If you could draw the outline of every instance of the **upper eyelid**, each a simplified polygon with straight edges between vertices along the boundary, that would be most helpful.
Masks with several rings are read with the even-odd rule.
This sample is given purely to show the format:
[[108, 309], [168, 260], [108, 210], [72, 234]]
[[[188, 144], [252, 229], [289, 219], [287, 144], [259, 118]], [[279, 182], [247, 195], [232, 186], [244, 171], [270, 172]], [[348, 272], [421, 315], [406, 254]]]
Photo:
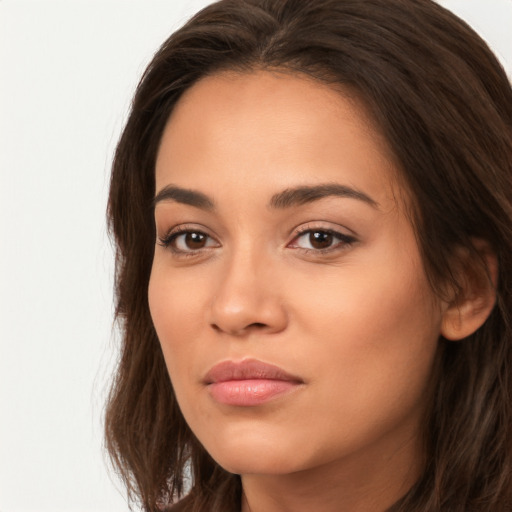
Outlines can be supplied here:
[[336, 236], [347, 238], [348, 237], [352, 237], [352, 235], [349, 235], [334, 229], [324, 228], [310, 228], [303, 230], [299, 231], [294, 235], [293, 239], [295, 239], [311, 233], [320, 232], [331, 234], [331, 235]]
[[358, 238], [358, 234], [354, 231], [347, 227], [339, 224], [328, 221], [318, 220], [320, 221], [314, 221], [303, 223], [293, 228], [289, 236], [296, 237], [304, 233], [317, 230], [318, 231], [325, 231], [344, 236], [349, 236], [354, 238]]
[[354, 235], [345, 234], [337, 230], [322, 228], [311, 228], [303, 231], [297, 232], [293, 237], [291, 241], [287, 244], [288, 246], [293, 242], [298, 239], [308, 234], [316, 232], [322, 232], [327, 233], [341, 240], [345, 243], [352, 243], [357, 241], [357, 239]]
[[[202, 233], [212, 238], [217, 239], [217, 235], [212, 234], [212, 230], [203, 225], [199, 224], [186, 223], [182, 223], [171, 227], [163, 232], [163, 236], [158, 236], [161, 238], [167, 238], [174, 235], [183, 233], [192, 232], [197, 232]], [[157, 233], [158, 235], [158, 228]]]

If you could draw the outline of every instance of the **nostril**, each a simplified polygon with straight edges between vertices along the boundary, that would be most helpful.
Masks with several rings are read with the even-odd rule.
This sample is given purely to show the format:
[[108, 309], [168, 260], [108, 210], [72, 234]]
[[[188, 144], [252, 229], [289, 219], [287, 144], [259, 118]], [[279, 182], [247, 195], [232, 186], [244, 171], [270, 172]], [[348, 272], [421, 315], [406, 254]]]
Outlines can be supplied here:
[[249, 328], [251, 327], [258, 328], [258, 329], [266, 327], [267, 326], [263, 323], [262, 323], [257, 322], [253, 323], [248, 326]]
[[211, 328], [219, 332], [229, 332], [233, 334], [241, 335], [250, 331], [254, 329], [259, 330], [264, 329], [268, 327], [265, 323], [258, 322], [254, 322], [245, 326], [240, 329], [230, 329], [229, 327], [223, 328], [215, 323], [211, 323]]

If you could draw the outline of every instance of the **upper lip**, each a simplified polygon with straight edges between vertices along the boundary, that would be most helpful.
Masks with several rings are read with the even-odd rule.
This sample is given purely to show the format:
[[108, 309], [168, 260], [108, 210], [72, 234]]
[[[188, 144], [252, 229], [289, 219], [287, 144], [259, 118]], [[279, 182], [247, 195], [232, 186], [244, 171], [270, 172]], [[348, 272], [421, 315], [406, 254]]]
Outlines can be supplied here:
[[253, 359], [249, 359], [237, 362], [229, 360], [216, 364], [208, 371], [203, 380], [205, 384], [210, 384], [235, 380], [263, 379], [288, 381], [302, 383], [303, 381], [301, 378], [290, 374], [277, 366]]

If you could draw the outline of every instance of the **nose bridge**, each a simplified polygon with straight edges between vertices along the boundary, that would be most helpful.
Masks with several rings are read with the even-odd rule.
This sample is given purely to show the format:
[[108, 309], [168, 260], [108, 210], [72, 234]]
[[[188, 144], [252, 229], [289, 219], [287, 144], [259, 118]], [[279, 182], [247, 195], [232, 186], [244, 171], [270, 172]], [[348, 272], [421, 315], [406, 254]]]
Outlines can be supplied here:
[[267, 251], [263, 250], [251, 241], [245, 241], [232, 248], [228, 257], [225, 258], [218, 276], [217, 288], [213, 298], [211, 324], [219, 330], [233, 334], [242, 334], [253, 328], [263, 329], [267, 331], [273, 332], [283, 329], [286, 322], [286, 314], [276, 286], [274, 273], [275, 265]]

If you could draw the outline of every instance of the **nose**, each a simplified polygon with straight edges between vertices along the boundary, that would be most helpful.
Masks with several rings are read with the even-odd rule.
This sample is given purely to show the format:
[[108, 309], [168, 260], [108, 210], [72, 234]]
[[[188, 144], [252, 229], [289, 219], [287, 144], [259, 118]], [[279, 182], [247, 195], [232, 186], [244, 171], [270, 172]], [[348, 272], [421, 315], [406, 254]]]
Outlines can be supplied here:
[[265, 334], [278, 333], [286, 328], [288, 321], [288, 317], [283, 299], [283, 293], [276, 284], [276, 272], [270, 264], [259, 257], [245, 254], [224, 262], [225, 268], [217, 277], [218, 282], [211, 306], [211, 327], [217, 331], [235, 336], [242, 337], [254, 332]]

